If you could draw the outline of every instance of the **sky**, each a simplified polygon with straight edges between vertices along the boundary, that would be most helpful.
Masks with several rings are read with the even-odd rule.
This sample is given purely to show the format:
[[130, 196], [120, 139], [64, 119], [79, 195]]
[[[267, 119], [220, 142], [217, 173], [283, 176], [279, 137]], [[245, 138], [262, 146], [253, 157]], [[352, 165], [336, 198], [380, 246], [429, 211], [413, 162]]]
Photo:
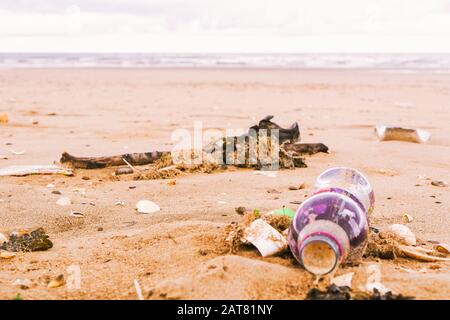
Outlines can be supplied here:
[[283, 53], [340, 52], [347, 53], [370, 52], [450, 52], [450, 0], [205, 0], [33, 0], [0, 0], [0, 52], [153, 52], [198, 53]]

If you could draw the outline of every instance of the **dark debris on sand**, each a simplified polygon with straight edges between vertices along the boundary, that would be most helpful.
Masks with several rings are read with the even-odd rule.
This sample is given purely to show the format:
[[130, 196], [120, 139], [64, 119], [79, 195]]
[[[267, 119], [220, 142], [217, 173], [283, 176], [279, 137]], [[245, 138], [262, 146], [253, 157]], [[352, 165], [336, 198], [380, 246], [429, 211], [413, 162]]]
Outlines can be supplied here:
[[410, 296], [405, 296], [401, 294], [394, 294], [390, 291], [384, 294], [382, 294], [375, 288], [372, 293], [354, 292], [347, 286], [337, 286], [333, 284], [328, 286], [326, 290], [322, 291], [316, 288], [312, 288], [307, 292], [306, 300], [411, 300], [415, 298]]
[[43, 228], [39, 228], [29, 233], [27, 232], [18, 234], [14, 233], [10, 235], [9, 241], [3, 243], [0, 247], [0, 249], [12, 252], [17, 252], [21, 251], [25, 252], [38, 251], [45, 251], [53, 247], [53, 244], [49, 237], [45, 232]]

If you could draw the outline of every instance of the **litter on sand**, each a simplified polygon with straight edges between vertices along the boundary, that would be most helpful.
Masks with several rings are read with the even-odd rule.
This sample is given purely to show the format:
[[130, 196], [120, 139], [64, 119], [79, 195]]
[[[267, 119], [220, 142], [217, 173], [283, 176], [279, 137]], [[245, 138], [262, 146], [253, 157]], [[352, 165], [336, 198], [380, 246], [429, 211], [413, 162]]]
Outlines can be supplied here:
[[39, 228], [31, 232], [26, 231], [14, 232], [9, 236], [9, 241], [5, 242], [0, 246], [0, 250], [4, 250], [12, 252], [17, 252], [22, 251], [26, 252], [35, 251], [44, 251], [49, 249], [53, 247], [52, 241], [50, 241], [49, 237], [45, 232], [43, 228]]
[[339, 286], [332, 284], [325, 289], [327, 290], [322, 290], [315, 288], [310, 289], [307, 294], [306, 299], [309, 300], [411, 300], [415, 298], [411, 296], [405, 296], [401, 294], [394, 294], [390, 291], [383, 293], [379, 292], [375, 287], [371, 293], [365, 292], [352, 291], [352, 289], [346, 286]]
[[72, 176], [74, 171], [55, 165], [21, 165], [19, 166], [11, 166], [0, 169], [0, 176], [16, 176], [39, 175], [49, 175], [58, 174], [68, 176]]
[[426, 131], [418, 129], [405, 128], [399, 127], [390, 127], [382, 125], [375, 127], [375, 133], [380, 141], [388, 141], [393, 140], [410, 142], [419, 143], [423, 143], [427, 142], [430, 138], [431, 134]]
[[250, 224], [245, 230], [242, 238], [246, 241], [252, 243], [256, 247], [263, 257], [268, 257], [280, 253], [286, 249], [288, 244], [284, 236], [265, 221], [261, 219], [257, 219]]

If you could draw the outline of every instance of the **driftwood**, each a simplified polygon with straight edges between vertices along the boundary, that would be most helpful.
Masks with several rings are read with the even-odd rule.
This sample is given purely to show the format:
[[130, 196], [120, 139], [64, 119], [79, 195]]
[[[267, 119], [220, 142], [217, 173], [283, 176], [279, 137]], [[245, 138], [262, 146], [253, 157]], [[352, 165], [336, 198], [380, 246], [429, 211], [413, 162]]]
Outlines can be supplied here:
[[290, 151], [296, 154], [301, 155], [307, 154], [310, 155], [322, 152], [323, 153], [328, 153], [328, 147], [322, 143], [292, 143], [290, 144], [288, 143], [284, 145], [285, 150], [289, 152]]
[[[104, 157], [76, 157], [64, 152], [61, 157], [60, 162], [64, 164], [71, 164], [74, 168], [89, 169], [96, 169], [114, 166], [119, 166], [128, 164], [126, 162], [130, 163], [132, 165], [144, 165], [153, 163], [161, 158], [164, 154], [170, 154], [170, 152], [165, 152], [153, 151], [155, 152], [138, 153], [126, 154], [114, 156]], [[125, 163], [124, 158], [126, 161]]]
[[[309, 155], [320, 152], [328, 152], [328, 147], [320, 143], [309, 144], [296, 142], [300, 139], [300, 134], [299, 127], [297, 123], [292, 124], [290, 128], [283, 128], [271, 121], [274, 116], [267, 116], [260, 121], [258, 125], [250, 127], [248, 134], [237, 137], [226, 137], [205, 147], [202, 152], [209, 155], [218, 154], [219, 158], [215, 160], [223, 160], [223, 163], [235, 165], [242, 167], [254, 167], [259, 168], [263, 167], [260, 154], [249, 147], [257, 145], [271, 148], [270, 143], [272, 130], [276, 129], [278, 133], [280, 168], [303, 167], [307, 167], [301, 156], [309, 153]], [[135, 166], [152, 164], [161, 159], [170, 157], [171, 153], [164, 151], [155, 151], [151, 152], [126, 154], [107, 157], [76, 157], [64, 152], [61, 157], [60, 162], [64, 164], [70, 164], [73, 168], [90, 169], [95, 169], [115, 166], [128, 165]], [[243, 152], [245, 159], [241, 164], [228, 163], [230, 158], [237, 158], [237, 152]], [[268, 139], [264, 143], [259, 139], [261, 130], [266, 130]], [[231, 155], [228, 147], [232, 144]]]

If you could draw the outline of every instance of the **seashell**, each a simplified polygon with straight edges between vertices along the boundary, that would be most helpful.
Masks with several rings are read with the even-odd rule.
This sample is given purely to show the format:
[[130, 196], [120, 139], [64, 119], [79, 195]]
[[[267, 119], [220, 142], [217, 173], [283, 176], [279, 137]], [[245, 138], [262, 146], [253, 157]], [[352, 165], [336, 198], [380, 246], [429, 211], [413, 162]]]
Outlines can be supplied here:
[[72, 204], [71, 200], [69, 199], [71, 198], [66, 197], [62, 197], [60, 198], [56, 201], [57, 206], [58, 205], [63, 206], [68, 206]]
[[274, 255], [283, 251], [287, 248], [288, 244], [284, 236], [269, 224], [265, 221], [261, 219], [257, 219], [250, 224], [244, 231], [242, 238], [243, 242], [250, 242], [256, 247], [263, 257], [266, 257]]
[[5, 259], [11, 259], [16, 256], [16, 254], [12, 252], [4, 251], [0, 251], [0, 258]]
[[401, 224], [394, 224], [390, 225], [379, 233], [383, 237], [388, 237], [390, 236], [395, 238], [395, 239], [403, 244], [410, 245], [416, 245], [416, 237], [412, 231], [406, 226]]
[[[440, 253], [446, 254], [450, 254], [450, 246], [447, 244], [443, 243], [439, 243], [434, 246], [434, 249]], [[0, 242], [1, 244], [1, 239]]]
[[125, 201], [117, 201], [115, 204], [115, 206], [125, 206]]
[[50, 188], [54, 188], [55, 186], [56, 185], [49, 183], [51, 184], [49, 184], [45, 187]]
[[161, 210], [159, 206], [155, 203], [151, 201], [147, 200], [141, 200], [136, 204], [136, 208], [139, 213], [146, 214], [155, 213], [160, 211]]
[[79, 218], [84, 217], [84, 214], [81, 212], [76, 211], [72, 210], [71, 212], [71, 216], [77, 217]]
[[413, 221], [413, 217], [412, 216], [408, 214], [404, 214], [404, 216], [403, 216], [405, 220], [407, 223], [411, 223]]
[[445, 258], [434, 256], [429, 255], [420, 251], [421, 250], [417, 250], [417, 248], [409, 246], [398, 246], [399, 250], [406, 256], [420, 261], [430, 262], [449, 261], [450, 261], [450, 258]]
[[51, 289], [52, 288], [57, 288], [63, 286], [65, 283], [64, 276], [61, 274], [53, 280], [52, 280], [48, 283], [47, 288]]

